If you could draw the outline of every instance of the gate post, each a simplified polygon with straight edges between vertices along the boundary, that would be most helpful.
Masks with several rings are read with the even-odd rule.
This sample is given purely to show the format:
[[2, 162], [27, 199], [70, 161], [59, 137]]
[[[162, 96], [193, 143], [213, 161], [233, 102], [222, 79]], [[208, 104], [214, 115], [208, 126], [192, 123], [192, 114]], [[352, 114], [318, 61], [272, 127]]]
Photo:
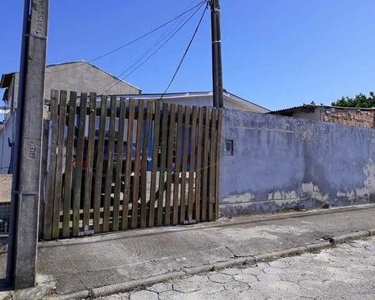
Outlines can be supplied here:
[[40, 173], [42, 148], [42, 130], [45, 70], [47, 29], [49, 0], [24, 0], [24, 17], [19, 84], [19, 95], [16, 114], [17, 122], [17, 131], [13, 161], [14, 165], [11, 207], [11, 219], [9, 239], [7, 270], [7, 277], [15, 289], [34, 287], [36, 283], [37, 247], [38, 237], [40, 189]]

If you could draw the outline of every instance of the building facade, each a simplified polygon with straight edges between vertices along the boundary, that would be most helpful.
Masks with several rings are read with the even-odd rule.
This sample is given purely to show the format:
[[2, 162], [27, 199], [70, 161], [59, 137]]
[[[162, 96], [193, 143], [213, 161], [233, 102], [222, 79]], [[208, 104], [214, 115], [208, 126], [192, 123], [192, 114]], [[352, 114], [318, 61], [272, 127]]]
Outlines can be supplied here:
[[[82, 92], [97, 92], [99, 95], [105, 91], [108, 94], [120, 94], [124, 93], [132, 95], [140, 94], [142, 90], [108, 73], [89, 63], [81, 61], [50, 65], [46, 67], [45, 80], [45, 87], [44, 100], [49, 100], [52, 89]], [[18, 99], [19, 77], [18, 71], [13, 73], [3, 74], [0, 83], [0, 88], [5, 90], [3, 97], [5, 105], [4, 112], [5, 110], [4, 119], [0, 127], [0, 174], [12, 173], [12, 168], [11, 164], [12, 156], [12, 147], [15, 135], [17, 105]]]
[[360, 127], [365, 128], [375, 128], [375, 108], [364, 108], [342, 107], [327, 106], [307, 105], [296, 107], [270, 112], [270, 114], [292, 117], [297, 118], [317, 120], [325, 122], [329, 122], [338, 124], [343, 125]]

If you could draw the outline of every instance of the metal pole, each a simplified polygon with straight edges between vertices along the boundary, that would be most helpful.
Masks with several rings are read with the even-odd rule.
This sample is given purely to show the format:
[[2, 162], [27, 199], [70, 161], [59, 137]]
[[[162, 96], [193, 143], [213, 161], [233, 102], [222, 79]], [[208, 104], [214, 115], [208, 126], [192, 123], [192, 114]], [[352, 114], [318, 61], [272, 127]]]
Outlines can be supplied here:
[[223, 97], [223, 85], [222, 64], [221, 45], [220, 10], [220, 5], [219, 0], [211, 0], [211, 17], [212, 39], [212, 61], [213, 83], [213, 106], [219, 108], [224, 108]]
[[37, 255], [38, 228], [40, 190], [40, 180], [42, 137], [42, 130], [46, 47], [49, 0], [24, 0], [24, 21], [22, 37], [22, 46], [19, 83], [19, 93], [16, 114], [17, 126], [14, 149], [13, 166], [13, 177], [11, 211], [11, 218], [7, 270], [7, 277], [15, 290], [35, 286]]

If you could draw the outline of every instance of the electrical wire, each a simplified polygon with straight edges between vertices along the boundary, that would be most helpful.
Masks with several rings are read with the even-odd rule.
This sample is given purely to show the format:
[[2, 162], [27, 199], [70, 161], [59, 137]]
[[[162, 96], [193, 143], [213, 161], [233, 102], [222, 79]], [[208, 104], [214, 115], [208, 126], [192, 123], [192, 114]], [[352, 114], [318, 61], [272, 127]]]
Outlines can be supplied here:
[[[196, 5], [185, 11], [179, 15], [170, 20], [163, 24], [148, 32], [129, 42], [116, 48], [96, 57], [86, 62], [90, 63], [98, 60], [114, 53], [125, 48], [125, 47], [129, 46], [142, 39], [157, 31], [178, 19], [183, 16], [187, 14], [199, 6], [200, 6], [208, 0], [203, 0]], [[77, 65], [71, 67], [58, 70], [50, 71], [46, 71], [47, 73], [51, 73], [63, 71], [74, 68], [78, 67]]]
[[166, 89], [160, 98], [159, 101], [162, 100], [168, 91], [170, 87], [174, 81], [184, 61], [189, 51], [194, 40], [202, 22], [208, 7], [208, 3], [207, 3], [202, 15], [193, 34], [185, 51], [171, 79]]
[[[125, 74], [134, 67], [140, 62], [151, 52], [164, 40], [168, 38], [177, 28], [185, 19], [189, 17], [189, 15], [186, 15], [180, 18], [182, 19], [178, 23], [178, 20], [174, 20], [176, 21], [165, 31], [163, 33], [156, 42], [143, 53], [133, 64], [126, 69], [120, 74], [115, 77], [117, 78], [112, 79], [99, 89], [97, 93], [100, 94], [107, 91], [112, 88], [112, 85], [109, 89], [105, 89], [112, 83], [110, 82], [115, 82], [116, 84], [121, 83], [118, 80], [122, 78], [123, 79], [127, 77], [128, 75], [123, 76]], [[194, 11], [192, 14], [194, 15]]]
[[206, 2], [205, 0], [184, 23], [168, 37], [166, 41], [163, 43], [145, 59], [144, 59], [142, 63], [140, 64], [129, 73], [124, 76], [119, 78], [120, 80], [116, 79], [116, 82], [103, 91], [98, 92], [99, 95], [105, 93], [123, 81], [120, 81], [128, 77], [136, 71], [142, 66], [158, 52], [165, 45], [186, 25], [204, 5]]

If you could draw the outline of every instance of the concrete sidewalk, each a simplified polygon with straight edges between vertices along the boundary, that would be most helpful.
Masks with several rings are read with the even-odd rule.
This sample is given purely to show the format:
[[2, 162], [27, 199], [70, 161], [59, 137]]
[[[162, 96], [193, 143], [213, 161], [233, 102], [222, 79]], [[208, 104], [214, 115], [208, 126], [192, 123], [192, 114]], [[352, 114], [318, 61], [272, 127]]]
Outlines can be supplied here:
[[180, 276], [186, 273], [195, 273], [205, 266], [221, 262], [229, 262], [248, 257], [253, 258], [254, 256], [321, 242], [331, 237], [359, 231], [369, 230], [375, 228], [375, 205], [366, 207], [346, 209], [335, 209], [313, 212], [282, 214], [270, 216], [250, 216], [238, 218], [220, 220], [213, 223], [208, 223], [191, 226], [167, 227], [129, 231], [83, 238], [39, 243], [38, 274], [57, 280], [56, 293], [60, 295], [92, 290], [100, 287], [138, 280], [167, 274], [167, 277]]
[[[80, 299], [92, 296], [106, 295], [139, 286], [152, 284], [164, 280], [218, 268], [249, 263], [266, 258], [276, 257], [281, 254], [291, 254], [323, 247], [330, 247], [329, 239], [335, 237], [360, 231], [369, 231], [375, 229], [375, 205], [358, 207], [262, 216], [250, 216], [221, 220], [210, 223], [203, 223], [191, 226], [163, 227], [141, 230], [127, 231], [82, 238], [39, 243], [38, 276], [43, 282], [37, 291], [39, 295], [47, 293], [51, 295], [50, 289], [56, 285], [56, 294], [65, 299]], [[35, 295], [35, 291], [24, 291], [20, 298], [30, 299], [31, 295]], [[288, 252], [289, 249], [310, 245], [308, 250], [305, 246]], [[6, 261], [4, 253], [0, 258], [0, 262]]]

